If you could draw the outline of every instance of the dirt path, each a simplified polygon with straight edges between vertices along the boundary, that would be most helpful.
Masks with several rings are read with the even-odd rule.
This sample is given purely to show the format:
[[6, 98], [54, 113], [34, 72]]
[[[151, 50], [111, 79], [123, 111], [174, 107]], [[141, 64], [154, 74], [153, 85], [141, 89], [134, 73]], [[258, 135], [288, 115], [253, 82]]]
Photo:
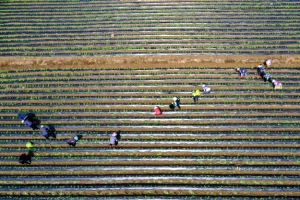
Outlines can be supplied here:
[[50, 68], [95, 68], [100, 67], [113, 68], [128, 67], [132, 68], [139, 67], [157, 67], [190, 66], [188, 67], [203, 65], [215, 67], [222, 66], [236, 67], [239, 66], [251, 67], [256, 66], [264, 61], [268, 58], [273, 58], [273, 68], [290, 66], [293, 67], [300, 64], [300, 55], [272, 55], [268, 56], [256, 55], [237, 55], [233, 56], [219, 55], [178, 55], [166, 56], [168, 55], [154, 56], [148, 55], [146, 56], [89, 56], [71, 57], [73, 56], [65, 57], [0, 57], [0, 69], [3, 70], [12, 69], [10, 70], [19, 69], [27, 69]]

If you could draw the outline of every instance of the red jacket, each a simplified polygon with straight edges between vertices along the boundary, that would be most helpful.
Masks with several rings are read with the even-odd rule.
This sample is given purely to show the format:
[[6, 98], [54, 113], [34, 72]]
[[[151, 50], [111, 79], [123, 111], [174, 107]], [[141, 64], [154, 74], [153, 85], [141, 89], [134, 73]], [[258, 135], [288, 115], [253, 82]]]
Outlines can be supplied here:
[[161, 116], [162, 112], [160, 108], [156, 106], [154, 109], [155, 115], [156, 115], [160, 114]]

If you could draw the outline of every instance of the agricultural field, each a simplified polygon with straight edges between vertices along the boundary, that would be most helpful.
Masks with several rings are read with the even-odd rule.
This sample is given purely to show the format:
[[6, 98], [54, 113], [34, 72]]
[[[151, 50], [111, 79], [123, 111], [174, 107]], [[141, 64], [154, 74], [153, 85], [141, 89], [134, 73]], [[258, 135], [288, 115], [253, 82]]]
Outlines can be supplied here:
[[[0, 199], [16, 199], [20, 200], [43, 199], [55, 200], [60, 199], [104, 199], [108, 200], [125, 199], [150, 199], [245, 200], [300, 200], [300, 79], [299, 32], [300, 5], [298, 1], [290, 0], [263, 1], [259, 0], [182, 0], [105, 1], [15, 0], [1, 0], [0, 6]], [[57, 132], [57, 139], [46, 140], [39, 131], [33, 131], [21, 123], [17, 113], [34, 112], [43, 125], [53, 125]], [[274, 91], [271, 85], [257, 76], [255, 67], [269, 57], [273, 58], [273, 65], [266, 70], [276, 79], [283, 83], [283, 90]], [[36, 145], [31, 149], [35, 154], [30, 165], [18, 163], [19, 154], [29, 151], [25, 144], [30, 141]], [[204, 82], [213, 89], [210, 94], [202, 94], [196, 104], [192, 99], [192, 90], [201, 89]], [[109, 140], [112, 133], [119, 130], [122, 134], [117, 148], [109, 148]], [[170, 110], [169, 105], [175, 95], [181, 99], [181, 109]], [[66, 141], [75, 135], [84, 135], [75, 148], [69, 146]], [[248, 68], [249, 76], [241, 80], [236, 71], [237, 66]], [[160, 106], [163, 111], [163, 116], [154, 116], [153, 106]]]
[[[0, 195], [7, 198], [27, 199], [31, 196], [46, 196], [53, 199], [73, 196], [73, 200], [89, 196], [101, 196], [106, 199], [136, 199], [140, 198], [181, 199], [211, 199], [253, 199], [258, 196], [262, 199], [299, 199], [300, 172], [299, 133], [300, 108], [299, 103], [299, 67], [295, 66], [272, 68], [267, 70], [284, 83], [284, 91], [274, 91], [269, 83], [265, 83], [257, 77], [255, 69], [249, 69], [249, 78], [240, 80], [234, 69], [220, 65], [218, 68], [205, 66], [191, 67], [173, 67], [123, 68], [117, 66], [113, 68], [85, 68], [2, 70], [0, 88], [1, 107], [0, 144], [1, 166]], [[58, 140], [45, 140], [38, 131], [33, 131], [22, 124], [16, 115], [20, 112], [34, 112], [43, 124], [51, 124], [56, 127]], [[18, 164], [17, 160], [20, 152], [27, 151], [25, 145], [29, 141], [35, 142], [35, 155], [31, 165]], [[201, 87], [202, 83], [208, 83], [213, 93], [200, 96], [199, 103], [193, 104], [191, 90]], [[121, 130], [121, 139], [117, 148], [110, 149], [108, 145], [111, 132]], [[70, 148], [65, 142], [74, 134], [84, 135], [75, 148]], [[171, 111], [168, 106], [176, 95], [182, 100], [181, 110]], [[155, 117], [153, 109], [157, 104], [163, 109], [163, 115]]]
[[2, 0], [0, 6], [0, 56], [40, 56], [119, 55], [188, 54], [275, 54], [299, 54], [300, 50], [299, 36], [300, 32], [300, 5], [298, 0], [234, 0], [230, 1], [220, 0], [166, 0], [158, 1], [150, 0], [138, 1], [134, 0], [130, 1], [108, 0], [94, 1], [28, 0], [24, 1], [12, 0]]

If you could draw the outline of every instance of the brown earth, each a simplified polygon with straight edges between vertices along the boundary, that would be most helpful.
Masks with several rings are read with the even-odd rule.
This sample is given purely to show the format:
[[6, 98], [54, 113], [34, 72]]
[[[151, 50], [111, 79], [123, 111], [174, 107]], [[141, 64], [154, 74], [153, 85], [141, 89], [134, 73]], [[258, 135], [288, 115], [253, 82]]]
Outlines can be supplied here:
[[[263, 113], [178, 113], [177, 117], [178, 116], [183, 117], [212, 117], [210, 118], [217, 117], [241, 117], [239, 118], [248, 117], [278, 117], [278, 113], [270, 112], [271, 113], [265, 112]], [[39, 113], [38, 116], [41, 117], [85, 117], [104, 118], [108, 117], [110, 118], [114, 118], [116, 117], [116, 113]], [[117, 117], [136, 117], [143, 118], [147, 117], [147, 118], [151, 116], [155, 118], [154, 113], [118, 113]], [[291, 117], [293, 120], [293, 117], [300, 117], [300, 113], [286, 112], [282, 112], [281, 111], [280, 116]], [[16, 113], [2, 113], [1, 116], [12, 117], [16, 117]], [[206, 101], [211, 102], [218, 102], [218, 99], [209, 99]], [[172, 115], [168, 116], [167, 114], [166, 117], [173, 117]], [[278, 100], [272, 99], [276, 102]], [[115, 100], [111, 100], [112, 103]], [[286, 103], [286, 100], [282, 101]], [[81, 101], [84, 102], [84, 100]], [[290, 101], [293, 102], [293, 100]], [[298, 101], [300, 100], [295, 100]], [[162, 117], [164, 116], [163, 114]], [[160, 116], [155, 116], [158, 117]], [[3, 137], [2, 135], [1, 138]]]
[[[39, 152], [35, 153], [35, 157], [69, 157], [67, 156], [74, 157], [78, 156], [93, 157], [133, 157], [137, 158], [144, 157], [158, 157], [156, 158], [165, 157], [180, 157], [191, 156], [195, 157], [204, 156], [212, 157], [217, 156], [232, 156], [236, 157], [241, 156], [254, 157], [252, 156], [275, 157], [283, 156], [292, 157], [300, 157], [300, 152], [270, 152], [265, 151], [261, 152], [252, 152], [232, 151], [228, 152], [224, 151], [197, 152], [193, 152], [181, 151], [177, 150], [176, 152], [166, 152], [162, 151], [148, 152], [140, 152], [136, 151], [136, 152], [129, 151], [116, 152], [118, 151], [110, 152], [79, 152], [74, 151], [72, 152]], [[17, 152], [0, 152], [0, 156], [3, 157], [15, 156]]]
[[75, 175], [119, 175], [121, 174], [126, 175], [133, 175], [140, 174], [138, 175], [160, 174], [169, 174], [176, 175], [174, 174], [195, 175], [203, 175], [201, 174], [209, 175], [207, 174], [216, 175], [229, 175], [227, 174], [234, 175], [289, 175], [293, 175], [300, 176], [300, 171], [292, 170], [263, 170], [259, 171], [247, 170], [243, 170], [242, 165], [240, 170], [220, 170], [208, 169], [194, 170], [116, 170], [73, 170], [75, 171], [67, 170], [42, 170], [44, 171], [34, 170], [6, 171], [0, 171], [0, 175], [24, 175], [28, 176], [37, 175], [70, 175], [68, 176]]
[[[228, 128], [218, 127], [214, 128], [214, 127], [207, 128], [191, 127], [193, 128], [177, 127], [163, 127], [165, 126], [152, 127], [148, 128], [148, 127], [138, 127], [133, 126], [129, 127], [120, 126], [122, 127], [117, 126], [113, 126], [109, 127], [98, 127], [68, 128], [56, 128], [56, 131], [106, 131], [110, 132], [113, 131], [118, 130], [122, 128], [122, 131], [126, 131], [131, 132], [129, 131], [140, 132], [150, 132], [171, 131], [176, 132], [174, 131], [200, 132], [233, 132], [233, 133], [238, 131], [253, 132], [260, 131], [264, 132], [265, 131], [273, 132], [286, 131], [284, 132], [291, 131], [300, 131], [300, 128], [297, 127], [293, 128], [277, 128], [271, 127], [266, 128], [264, 127], [252, 128], [246, 127], [248, 126], [237, 128]], [[20, 131], [21, 132], [27, 132], [32, 133], [32, 129], [14, 128], [4, 128], [0, 130], [3, 132], [16, 132]]]
[[[204, 144], [200, 143], [194, 144], [189, 144], [163, 143], [152, 144], [148, 143], [127, 143], [123, 144], [118, 145], [118, 149], [129, 148], [267, 148], [265, 147], [274, 148], [300, 148], [300, 144], [282, 144], [274, 143], [268, 144], [270, 143], [248, 144], [235, 144], [231, 143], [221, 144]], [[66, 143], [64, 144], [35, 144], [34, 148], [70, 148]], [[77, 147], [82, 148], [109, 148], [108, 143], [106, 144], [82, 144], [81, 146], [80, 142], [77, 146]], [[23, 144], [0, 144], [0, 148], [23, 148], [26, 146]], [[108, 137], [104, 138], [104, 139], [108, 140]], [[57, 138], [61, 140], [61, 137]], [[4, 155], [2, 154], [0, 153], [0, 155]]]
[[180, 195], [189, 196], [247, 196], [292, 196], [297, 197], [295, 196], [300, 196], [300, 191], [267, 191], [231, 190], [199, 190], [195, 189], [191, 190], [185, 190], [179, 189], [175, 190], [165, 189], [166, 190], [160, 189], [153, 189], [149, 190], [141, 189], [120, 189], [110, 190], [112, 189], [107, 190], [103, 189], [99, 190], [85, 190], [79, 189], [81, 190], [64, 191], [66, 190], [33, 191], [12, 190], [8, 191], [0, 191], [0, 196], [9, 195], [20, 196], [61, 196], [65, 195], [72, 196], [110, 196], [143, 195], [159, 195], [182, 196]]
[[39, 181], [32, 180], [28, 180], [24, 181], [20, 180], [14, 181], [0, 181], [0, 185], [30, 185], [32, 184], [37, 185], [52, 184], [50, 185], [71, 184], [69, 185], [76, 184], [86, 185], [95, 184], [150, 184], [159, 184], [157, 185], [164, 184], [181, 185], [185, 184], [202, 185], [220, 185], [218, 184], [225, 185], [261, 185], [265, 186], [282, 185], [296, 186], [300, 185], [300, 181], [292, 180], [198, 180], [176, 179], [172, 179], [168, 180], [164, 179], [145, 179], [141, 180], [137, 179], [135, 180], [76, 180], [72, 181], [68, 180], [37, 180]]
[[[188, 136], [173, 135], [157, 136], [152, 135], [152, 136], [143, 135], [131, 136], [122, 136], [122, 140], [188, 140], [192, 141], [196, 140], [214, 140], [212, 141], [219, 140], [257, 140], [255, 139], [262, 140], [299, 140], [300, 136], [296, 136], [290, 135], [289, 136], [283, 135], [277, 135], [273, 136], [267, 135], [253, 135], [247, 134], [249, 135], [224, 135], [210, 136], [204, 135], [192, 136], [188, 135]], [[20, 135], [16, 136], [8, 136], [2, 135], [1, 138], [3, 140], [28, 140], [28, 136], [24, 136]], [[83, 137], [85, 138], [83, 139], [93, 139], [104, 140], [104, 139], [108, 140], [108, 136], [92, 135], [87, 135]], [[42, 136], [33, 136], [32, 134], [31, 139], [34, 140], [43, 140], [46, 139]], [[64, 139], [66, 140], [70, 138], [70, 136], [65, 136], [61, 135], [63, 136], [59, 136], [59, 139]], [[12, 145], [10, 144], [1, 144], [1, 146], [5, 147], [7, 147], [2, 145]], [[30, 130], [28, 130], [29, 133], [33, 132]], [[80, 143], [76, 144], [80, 146]], [[83, 144], [86, 145], [88, 144]], [[272, 144], [275, 145], [277, 144]]]
[[173, 66], [183, 67], [187, 66], [189, 67], [203, 65], [214, 67], [222, 66], [235, 67], [240, 66], [253, 67], [265, 61], [269, 57], [273, 58], [273, 68], [282, 67], [294, 67], [300, 65], [300, 55], [248, 55], [243, 56], [241, 55], [230, 56], [222, 55], [165, 55], [156, 56], [148, 55], [146, 56], [86, 56], [75, 57], [71, 56], [67, 57], [0, 57], [0, 70], [8, 69], [12, 70], [19, 69], [57, 68], [96, 68], [100, 66], [108, 68], [118, 68], [122, 67], [135, 68], [145, 67], [146, 68], [155, 66], [156, 67], [175, 67]]
[[[103, 160], [99, 159], [90, 161], [86, 160], [67, 160], [57, 161], [53, 160], [49, 161], [45, 161], [39, 160], [30, 164], [33, 166], [47, 165], [60, 166], [168, 166], [173, 165], [186, 166], [211, 165], [209, 166], [218, 165], [245, 165], [249, 166], [254, 165], [258, 165], [262, 166], [266, 165], [270, 165], [274, 166], [279, 165], [289, 166], [293, 165], [300, 166], [300, 162], [296, 161], [286, 161], [274, 160], [270, 161], [244, 160], [221, 160], [217, 159], [211, 160], [180, 160], [182, 159], [174, 160]], [[17, 162], [13, 161], [2, 161], [0, 165], [7, 166], [15, 166]]]

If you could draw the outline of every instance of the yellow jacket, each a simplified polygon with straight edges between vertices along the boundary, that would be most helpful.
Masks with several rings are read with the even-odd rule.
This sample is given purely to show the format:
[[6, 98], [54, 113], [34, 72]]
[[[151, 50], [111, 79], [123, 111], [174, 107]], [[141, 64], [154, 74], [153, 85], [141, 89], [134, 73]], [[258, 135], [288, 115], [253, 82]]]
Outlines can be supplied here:
[[34, 144], [30, 142], [29, 141], [26, 145], [27, 148], [31, 148], [34, 147]]
[[193, 91], [192, 94], [194, 96], [201, 96], [201, 94], [199, 90], [195, 90], [197, 91]]

